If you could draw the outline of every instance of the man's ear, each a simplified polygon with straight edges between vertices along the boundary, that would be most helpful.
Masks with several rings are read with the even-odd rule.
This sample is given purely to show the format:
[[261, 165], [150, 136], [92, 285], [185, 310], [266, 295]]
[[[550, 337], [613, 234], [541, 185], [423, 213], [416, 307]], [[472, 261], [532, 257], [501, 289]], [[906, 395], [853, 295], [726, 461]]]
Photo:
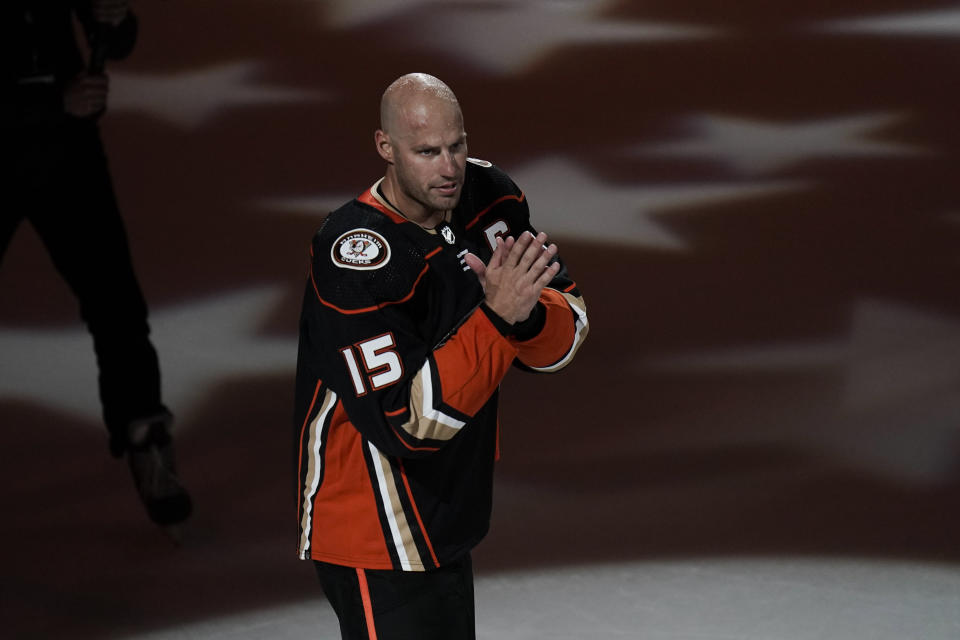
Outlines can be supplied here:
[[393, 147], [389, 135], [381, 129], [378, 129], [375, 134], [375, 142], [377, 151], [382, 158], [389, 164], [393, 164]]

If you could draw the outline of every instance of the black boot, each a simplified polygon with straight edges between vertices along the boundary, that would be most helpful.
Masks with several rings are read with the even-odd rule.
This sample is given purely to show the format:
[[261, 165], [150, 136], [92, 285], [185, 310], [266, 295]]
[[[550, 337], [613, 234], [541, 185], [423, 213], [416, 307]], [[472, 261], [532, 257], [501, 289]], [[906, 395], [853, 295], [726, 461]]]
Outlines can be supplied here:
[[192, 512], [192, 502], [189, 495], [176, 476], [174, 453], [170, 429], [172, 418], [168, 412], [160, 415], [132, 422], [128, 428], [127, 460], [138, 492], [151, 520], [162, 527], [178, 524], [186, 520]]

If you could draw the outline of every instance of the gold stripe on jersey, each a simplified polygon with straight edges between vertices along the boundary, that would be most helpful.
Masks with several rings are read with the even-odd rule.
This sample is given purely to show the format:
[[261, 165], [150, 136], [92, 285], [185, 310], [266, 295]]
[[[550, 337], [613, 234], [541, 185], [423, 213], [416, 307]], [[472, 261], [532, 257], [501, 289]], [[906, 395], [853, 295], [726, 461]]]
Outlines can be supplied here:
[[313, 503], [319, 487], [319, 481], [322, 469], [322, 459], [320, 453], [322, 445], [323, 429], [328, 415], [336, 405], [338, 399], [336, 394], [328, 389], [325, 393], [320, 409], [309, 425], [307, 468], [302, 478], [303, 496], [301, 521], [300, 525], [301, 533], [299, 545], [300, 559], [308, 559], [313, 520]]
[[380, 495], [392, 539], [392, 545], [396, 552], [402, 569], [406, 571], [424, 571], [426, 568], [415, 544], [411, 530], [397, 490], [397, 484], [393, 468], [388, 458], [381, 453], [373, 444], [368, 442], [372, 462], [377, 480], [377, 489]]
[[413, 379], [411, 384], [409, 408], [410, 418], [400, 426], [409, 435], [420, 440], [433, 440], [448, 441], [456, 435], [465, 423], [444, 413], [435, 407], [433, 379], [429, 359]]

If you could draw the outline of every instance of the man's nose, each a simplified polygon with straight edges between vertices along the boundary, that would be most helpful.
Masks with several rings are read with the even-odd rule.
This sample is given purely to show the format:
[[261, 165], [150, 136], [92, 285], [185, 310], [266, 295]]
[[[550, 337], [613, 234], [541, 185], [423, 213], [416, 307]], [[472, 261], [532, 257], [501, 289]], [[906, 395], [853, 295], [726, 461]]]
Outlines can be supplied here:
[[458, 174], [459, 166], [457, 155], [449, 151], [444, 151], [442, 155], [442, 170], [445, 177], [453, 177]]

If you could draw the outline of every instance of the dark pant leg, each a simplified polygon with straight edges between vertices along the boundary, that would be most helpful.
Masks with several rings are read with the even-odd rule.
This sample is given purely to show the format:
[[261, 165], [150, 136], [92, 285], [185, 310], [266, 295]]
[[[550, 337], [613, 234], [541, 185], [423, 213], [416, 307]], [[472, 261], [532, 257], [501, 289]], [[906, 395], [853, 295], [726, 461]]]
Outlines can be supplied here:
[[24, 218], [28, 216], [28, 205], [34, 198], [34, 193], [42, 193], [47, 190], [40, 185], [46, 182], [35, 174], [46, 172], [38, 166], [34, 155], [43, 155], [55, 160], [57, 154], [56, 149], [51, 150], [41, 141], [31, 145], [29, 134], [16, 135], [7, 129], [0, 129], [0, 140], [9, 141], [11, 148], [2, 150], [6, 164], [0, 165], [0, 265], [16, 231]]
[[22, 216], [18, 208], [16, 199], [11, 199], [6, 204], [0, 203], [4, 210], [0, 211], [0, 264], [2, 264], [4, 256], [13, 236], [22, 220]]
[[342, 640], [368, 640], [376, 636], [371, 634], [368, 628], [366, 610], [362, 595], [363, 587], [360, 583], [358, 569], [315, 561], [314, 565], [322, 588], [339, 621]]
[[78, 299], [80, 313], [92, 336], [99, 370], [99, 389], [105, 423], [110, 431], [112, 452], [118, 456], [126, 449], [126, 425], [132, 420], [165, 412], [161, 402], [159, 368], [156, 352], [149, 339], [146, 304], [134, 273], [125, 229], [117, 206], [105, 157], [97, 130], [92, 126], [78, 128], [67, 133], [64, 163], [52, 171], [51, 181], [58, 189], [42, 197], [44, 206], [32, 208], [29, 218], [49, 252], [55, 266]]
[[[456, 562], [428, 572], [413, 572], [370, 570], [361, 570], [318, 562], [314, 563], [323, 589], [339, 618], [343, 640], [471, 640], [475, 640], [475, 620], [472, 563], [469, 554]], [[365, 585], [374, 627], [372, 634], [367, 624], [368, 614], [364, 602]]]

